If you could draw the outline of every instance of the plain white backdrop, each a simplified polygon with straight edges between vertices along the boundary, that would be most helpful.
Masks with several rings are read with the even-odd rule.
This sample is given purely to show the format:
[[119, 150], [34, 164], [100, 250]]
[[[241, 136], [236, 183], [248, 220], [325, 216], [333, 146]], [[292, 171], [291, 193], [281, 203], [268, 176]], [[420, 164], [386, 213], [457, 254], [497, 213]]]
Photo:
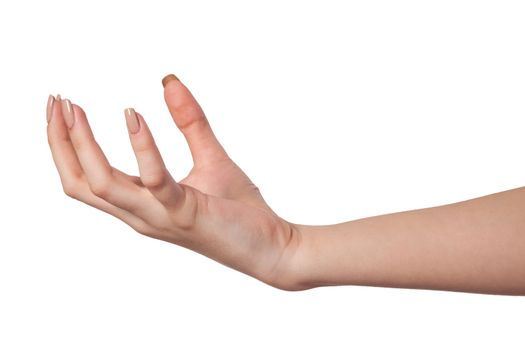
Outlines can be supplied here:
[[454, 202], [525, 185], [525, 5], [520, 1], [455, 1], [264, 1], [124, 1], [120, 2], [40, 1], [5, 1], [0, 4], [1, 205], [0, 254], [0, 349], [310, 349], [427, 348], [523, 349], [524, 297], [346, 286], [321, 288], [302, 292], [283, 292], [183, 248], [139, 235], [117, 219], [64, 196], [47, 144], [45, 110], [48, 94], [60, 94], [85, 108], [97, 139], [113, 165], [133, 174], [138, 172], [127, 134], [123, 110], [131, 106], [144, 115], [175, 178], [182, 179], [191, 167], [191, 157], [183, 138], [171, 120], [163, 100], [161, 78], [173, 72], [194, 92], [226, 150], [254, 181], [275, 211], [289, 221], [306, 224], [329, 224], [369, 216]]

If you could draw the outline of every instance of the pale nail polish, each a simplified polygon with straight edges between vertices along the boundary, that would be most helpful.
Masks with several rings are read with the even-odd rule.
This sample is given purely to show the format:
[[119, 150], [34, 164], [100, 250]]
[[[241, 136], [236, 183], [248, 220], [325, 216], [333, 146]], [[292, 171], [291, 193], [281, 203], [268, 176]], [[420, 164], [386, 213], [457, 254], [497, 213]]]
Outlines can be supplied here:
[[169, 74], [162, 79], [162, 83], [163, 87], [167, 87], [166, 86], [170, 81], [174, 80], [181, 81], [173, 74]]
[[128, 129], [131, 134], [133, 134], [137, 133], [140, 129], [140, 124], [138, 118], [134, 109], [132, 108], [126, 108], [125, 110], [126, 124]]
[[66, 99], [61, 101], [62, 113], [65, 121], [68, 128], [72, 128], [75, 122], [75, 116], [73, 108], [71, 103], [69, 99]]
[[55, 102], [55, 98], [51, 95], [50, 94], [48, 100], [47, 105], [46, 116], [48, 124], [50, 122], [53, 109], [53, 106]]

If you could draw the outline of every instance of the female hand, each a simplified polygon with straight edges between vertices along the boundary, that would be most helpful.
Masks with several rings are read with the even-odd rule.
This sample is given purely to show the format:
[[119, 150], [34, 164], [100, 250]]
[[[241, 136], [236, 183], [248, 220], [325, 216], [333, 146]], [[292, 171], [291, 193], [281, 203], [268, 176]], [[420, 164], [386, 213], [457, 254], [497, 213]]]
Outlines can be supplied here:
[[202, 109], [186, 86], [173, 75], [169, 75], [163, 79], [165, 101], [175, 123], [185, 137], [189, 145], [194, 165], [187, 177], [177, 183], [167, 170], [144, 118], [130, 107], [124, 111], [130, 139], [139, 167], [140, 177], [128, 175], [111, 166], [94, 138], [83, 109], [66, 99], [50, 96], [47, 107], [48, 139], [54, 161], [59, 173], [64, 190], [67, 195], [119, 218], [140, 233], [191, 249], [276, 287], [289, 290], [299, 289], [293, 278], [292, 258], [300, 243], [299, 233], [294, 225], [277, 216], [265, 202], [258, 189], [238, 166], [232, 161], [216, 138]]
[[188, 89], [174, 75], [163, 78], [165, 100], [173, 119], [186, 138], [195, 164], [187, 177], [177, 184], [167, 170], [143, 117], [130, 108], [125, 111], [130, 140], [138, 162], [140, 177], [131, 176], [111, 167], [94, 138], [83, 110], [69, 101], [50, 96], [47, 110], [49, 143], [66, 194], [121, 219], [140, 233], [191, 249], [281, 289], [298, 290], [330, 285], [364, 285], [451, 290], [472, 292], [525, 295], [525, 257], [523, 253], [525, 245], [525, 187], [452, 204], [370, 217], [332, 225], [310, 226], [289, 223], [275, 214], [265, 202], [258, 189], [228, 156], [214, 135], [202, 110]]

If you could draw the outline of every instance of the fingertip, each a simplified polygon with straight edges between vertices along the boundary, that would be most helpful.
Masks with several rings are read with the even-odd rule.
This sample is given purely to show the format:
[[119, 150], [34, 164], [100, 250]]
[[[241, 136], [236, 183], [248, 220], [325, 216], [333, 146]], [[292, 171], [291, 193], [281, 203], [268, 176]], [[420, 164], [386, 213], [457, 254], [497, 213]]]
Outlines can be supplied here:
[[178, 77], [173, 74], [167, 74], [162, 80], [162, 84], [164, 88], [171, 82], [176, 81], [180, 81]]
[[[133, 148], [135, 151], [139, 150], [143, 150], [148, 148], [155, 144], [153, 136], [146, 122], [141, 114], [133, 109], [133, 110], [126, 111], [126, 123], [128, 128], [130, 140]], [[138, 129], [135, 128], [135, 122], [137, 123]]]
[[136, 115], [139, 120], [139, 122], [143, 122], [144, 120], [143, 116], [139, 113], [141, 112], [136, 112], [135, 110]]
[[182, 130], [195, 121], [205, 119], [204, 113], [201, 107], [191, 92], [186, 86], [186, 85], [179, 81], [173, 81], [168, 84], [164, 90], [164, 98], [169, 111], [176, 125]]
[[49, 113], [47, 127], [48, 125], [48, 130], [54, 130], [58, 128], [59, 128], [60, 130], [63, 125], [65, 126], [65, 122], [63, 118], [62, 111], [62, 105], [60, 95], [58, 95], [54, 100], [51, 106], [48, 106]]
[[181, 96], [181, 89], [183, 85], [180, 81], [176, 80], [173, 80], [166, 85], [164, 89], [164, 96], [165, 100], [168, 104], [172, 104], [177, 103], [178, 97]]
[[46, 112], [46, 116], [48, 124], [49, 123], [52, 115], [53, 107], [56, 101], [54, 96], [53, 95], [49, 95], [47, 103]]
[[125, 113], [126, 123], [128, 130], [130, 134], [135, 134], [139, 132], [140, 128], [140, 124], [136, 111], [132, 108], [126, 108], [124, 112]]
[[72, 109], [73, 107], [74, 112], [77, 116], [80, 115], [84, 116], [86, 115], [84, 110], [80, 106], [76, 104], [72, 104]]
[[151, 133], [145, 120], [143, 116], [140, 112], [136, 112], [135, 110], [135, 114], [138, 122], [140, 126], [140, 130], [144, 130], [143, 129], [149, 133]]

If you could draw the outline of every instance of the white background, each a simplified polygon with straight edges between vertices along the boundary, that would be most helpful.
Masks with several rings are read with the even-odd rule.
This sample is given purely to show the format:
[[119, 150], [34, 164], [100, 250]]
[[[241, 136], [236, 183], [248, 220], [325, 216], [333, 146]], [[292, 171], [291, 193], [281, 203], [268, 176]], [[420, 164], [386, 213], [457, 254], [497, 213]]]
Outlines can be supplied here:
[[405, 349], [482, 348], [523, 349], [524, 298], [444, 292], [360, 287], [329, 287], [300, 292], [280, 291], [183, 248], [141, 236], [116, 219], [65, 196], [47, 146], [45, 112], [48, 94], [59, 93], [85, 108], [97, 138], [113, 165], [131, 173], [138, 173], [125, 128], [123, 109], [132, 106], [146, 117], [175, 179], [184, 178], [192, 163], [185, 141], [171, 120], [163, 100], [160, 78], [174, 72], [194, 93], [227, 151], [255, 182], [274, 210], [289, 221], [306, 224], [330, 224], [372, 215], [449, 203], [525, 185], [525, 99], [525, 8], [522, 1], [455, 1], [288, 1], [155, 1], [141, 2], [5, 1], [0, 4], [0, 150], [1, 154], [0, 309], [0, 349], [292, 349], [401, 348]]

